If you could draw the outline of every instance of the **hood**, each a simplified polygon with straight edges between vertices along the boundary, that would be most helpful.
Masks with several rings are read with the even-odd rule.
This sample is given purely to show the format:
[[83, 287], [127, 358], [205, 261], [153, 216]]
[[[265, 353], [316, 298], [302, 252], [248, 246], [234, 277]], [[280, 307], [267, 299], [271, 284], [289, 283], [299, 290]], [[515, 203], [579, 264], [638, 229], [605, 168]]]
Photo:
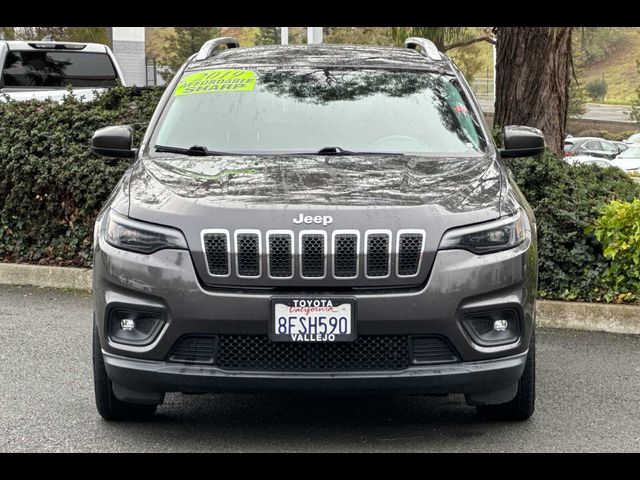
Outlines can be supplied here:
[[[50, 99], [54, 101], [61, 101], [65, 95], [69, 95], [70, 92], [65, 89], [49, 89], [45, 88], [31, 89], [18, 88], [20, 89], [3, 88], [0, 92], [15, 101], [42, 100]], [[91, 101], [97, 95], [95, 94], [107, 90], [103, 88], [78, 88], [71, 91], [77, 97], [84, 101]], [[2, 100], [2, 96], [0, 94], [0, 101]]]
[[[210, 285], [235, 285], [236, 278], [221, 279], [208, 276], [202, 240], [203, 230], [221, 229], [231, 232], [249, 229], [261, 232], [285, 229], [297, 235], [306, 230], [321, 230], [330, 234], [338, 230], [357, 230], [362, 233], [382, 229], [393, 232], [420, 228], [426, 233], [425, 252], [421, 273], [411, 281], [418, 285], [426, 279], [442, 236], [449, 228], [499, 218], [504, 174], [497, 161], [489, 156], [472, 158], [433, 158], [383, 155], [379, 156], [261, 156], [177, 157], [139, 160], [134, 166], [129, 177], [129, 214], [132, 218], [178, 228], [184, 233], [200, 277]], [[385, 280], [357, 279], [358, 285], [404, 285], [408, 281], [397, 278]], [[265, 279], [242, 279], [241, 285], [264, 285]], [[315, 218], [332, 218], [330, 223], [317, 224]], [[305, 281], [298, 279], [287, 285], [303, 286]], [[330, 286], [332, 280], [328, 279], [314, 285]]]
[[197, 205], [215, 207], [262, 208], [274, 206], [312, 205], [331, 207], [368, 207], [436, 205], [453, 212], [475, 211], [483, 208], [497, 206], [500, 192], [500, 172], [497, 164], [491, 157], [457, 158], [432, 158], [407, 156], [253, 156], [175, 157], [143, 160], [133, 172], [131, 190], [133, 205], [151, 209], [162, 209], [185, 202]]

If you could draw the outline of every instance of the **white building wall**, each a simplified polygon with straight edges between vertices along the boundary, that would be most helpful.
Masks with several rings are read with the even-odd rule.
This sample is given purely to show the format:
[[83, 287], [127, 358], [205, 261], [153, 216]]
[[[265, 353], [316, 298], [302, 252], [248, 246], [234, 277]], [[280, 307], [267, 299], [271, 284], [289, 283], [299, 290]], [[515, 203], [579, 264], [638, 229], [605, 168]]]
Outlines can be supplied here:
[[124, 76], [125, 82], [128, 86], [134, 85], [139, 86], [146, 86], [145, 45], [145, 27], [112, 27], [112, 49]]

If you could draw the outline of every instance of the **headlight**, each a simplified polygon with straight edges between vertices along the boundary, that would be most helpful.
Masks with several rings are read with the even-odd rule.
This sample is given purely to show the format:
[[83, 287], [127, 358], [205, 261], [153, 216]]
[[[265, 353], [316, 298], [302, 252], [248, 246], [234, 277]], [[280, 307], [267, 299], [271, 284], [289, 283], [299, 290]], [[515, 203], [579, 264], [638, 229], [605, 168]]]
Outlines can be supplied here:
[[526, 237], [526, 229], [527, 221], [525, 213], [520, 209], [514, 214], [494, 221], [451, 230], [445, 233], [440, 245], [440, 249], [464, 249], [477, 254], [489, 253], [512, 248], [522, 243]]
[[105, 224], [104, 233], [106, 242], [117, 248], [145, 254], [150, 254], [163, 249], [188, 249], [184, 235], [178, 230], [171, 228], [134, 220], [121, 215], [110, 209], [105, 217]]

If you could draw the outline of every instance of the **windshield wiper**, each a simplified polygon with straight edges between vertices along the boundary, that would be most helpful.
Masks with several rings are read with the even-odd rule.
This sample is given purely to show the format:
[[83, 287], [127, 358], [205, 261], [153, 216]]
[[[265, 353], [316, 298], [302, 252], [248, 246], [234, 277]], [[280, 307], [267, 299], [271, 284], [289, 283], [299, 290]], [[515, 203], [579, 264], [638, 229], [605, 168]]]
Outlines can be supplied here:
[[346, 150], [339, 147], [325, 147], [316, 152], [317, 155], [330, 155], [341, 156], [364, 155], [404, 155], [403, 153], [393, 152], [372, 152], [368, 151], [360, 152]]
[[191, 156], [204, 156], [227, 155], [239, 155], [235, 153], [215, 151], [210, 150], [203, 146], [199, 145], [194, 145], [188, 148], [176, 147], [173, 146], [155, 145], [154, 148], [156, 152], [163, 153], [173, 153], [186, 155]]

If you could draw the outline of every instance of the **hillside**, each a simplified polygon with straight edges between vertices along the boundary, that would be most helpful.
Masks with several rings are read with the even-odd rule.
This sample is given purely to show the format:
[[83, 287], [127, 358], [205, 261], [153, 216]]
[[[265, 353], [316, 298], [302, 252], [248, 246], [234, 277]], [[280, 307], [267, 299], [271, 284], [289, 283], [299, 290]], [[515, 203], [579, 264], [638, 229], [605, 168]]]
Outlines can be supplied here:
[[616, 47], [612, 53], [602, 60], [584, 67], [578, 78], [581, 83], [585, 84], [593, 80], [602, 78], [603, 74], [608, 86], [608, 91], [604, 103], [625, 104], [630, 104], [635, 95], [635, 90], [640, 84], [640, 76], [637, 71], [636, 60], [640, 59], [640, 28], [627, 29], [624, 37]]

